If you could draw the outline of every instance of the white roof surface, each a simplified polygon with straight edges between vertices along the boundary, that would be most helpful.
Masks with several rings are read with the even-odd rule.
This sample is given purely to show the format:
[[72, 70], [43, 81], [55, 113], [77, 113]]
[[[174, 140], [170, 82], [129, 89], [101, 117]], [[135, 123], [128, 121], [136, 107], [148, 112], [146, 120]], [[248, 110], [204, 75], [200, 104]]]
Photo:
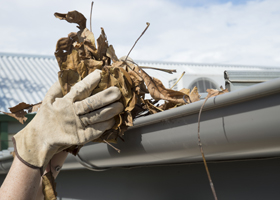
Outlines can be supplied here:
[[[57, 73], [59, 69], [57, 62], [54, 56], [28, 55], [4, 53], [0, 53], [0, 110], [7, 112], [9, 107], [12, 107], [21, 102], [32, 104], [40, 102], [44, 97], [49, 88], [57, 79]], [[151, 61], [138, 61], [134, 61], [141, 66], [146, 66], [170, 69], [177, 69], [177, 75], [172, 75], [155, 70], [146, 70], [151, 76], [159, 78], [165, 86], [168, 86], [168, 80], [175, 76], [180, 76], [183, 71], [185, 71], [186, 75], [191, 74], [193, 75], [202, 73], [209, 76], [223, 72], [225, 69], [252, 70], [279, 70], [280, 68], [272, 67], [230, 65], [208, 64], [186, 63]]]
[[57, 79], [57, 73], [59, 70], [56, 60], [54, 56], [31, 56], [25, 55], [5, 54], [1, 53], [0, 56], [0, 111], [8, 111], [8, 108], [16, 105], [21, 102], [33, 104], [37, 103], [41, 101], [45, 95], [48, 89]]

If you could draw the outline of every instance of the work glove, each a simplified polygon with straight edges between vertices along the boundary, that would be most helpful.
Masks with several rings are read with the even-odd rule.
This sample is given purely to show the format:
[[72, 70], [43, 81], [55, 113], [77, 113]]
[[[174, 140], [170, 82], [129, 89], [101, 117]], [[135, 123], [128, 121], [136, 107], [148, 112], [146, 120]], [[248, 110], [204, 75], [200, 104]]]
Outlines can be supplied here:
[[101, 77], [101, 70], [96, 70], [87, 76], [81, 81], [77, 83], [71, 88], [70, 92], [63, 97], [59, 82], [56, 82], [49, 90], [46, 95], [38, 112], [32, 121], [22, 130], [13, 137], [14, 146], [17, 157], [26, 165], [33, 168], [39, 168], [42, 175], [52, 156], [73, 145], [82, 145], [99, 137], [105, 131], [112, 128], [115, 122], [114, 117], [123, 111], [123, 106], [121, 102], [115, 102], [121, 98], [121, 91], [116, 87], [111, 87], [92, 96], [89, 96], [100, 81]]

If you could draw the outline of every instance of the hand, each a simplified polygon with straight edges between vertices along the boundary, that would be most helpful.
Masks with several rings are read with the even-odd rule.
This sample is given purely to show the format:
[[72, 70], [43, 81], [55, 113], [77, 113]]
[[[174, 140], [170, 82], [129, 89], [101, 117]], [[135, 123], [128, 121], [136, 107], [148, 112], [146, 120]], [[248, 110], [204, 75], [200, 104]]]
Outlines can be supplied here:
[[71, 89], [69, 93], [62, 97], [62, 93], [58, 81], [53, 85], [47, 93], [37, 114], [34, 118], [24, 129], [14, 136], [13, 140], [16, 154], [21, 161], [32, 168], [39, 168], [42, 174], [49, 160], [57, 153], [73, 145], [82, 145], [101, 136], [103, 132], [113, 127], [115, 122], [114, 117], [123, 111], [123, 105], [119, 102], [115, 102], [121, 98], [121, 93], [119, 89], [115, 87], [109, 88], [92, 96], [88, 97], [101, 80], [100, 70], [95, 70], [81, 81], [74, 85]]

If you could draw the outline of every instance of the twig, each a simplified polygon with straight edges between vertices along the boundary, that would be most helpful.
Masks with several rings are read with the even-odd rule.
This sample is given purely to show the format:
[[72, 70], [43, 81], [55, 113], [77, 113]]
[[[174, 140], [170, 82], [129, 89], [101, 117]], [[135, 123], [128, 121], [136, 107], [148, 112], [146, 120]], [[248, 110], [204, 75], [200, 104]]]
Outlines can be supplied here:
[[129, 55], [138, 41], [146, 31], [148, 28], [150, 24], [149, 22], [145, 23], [147, 24], [147, 26], [139, 37], [136, 41], [133, 46], [130, 50], [128, 54], [125, 59], [125, 61], [126, 61]]
[[184, 75], [185, 74], [185, 70], [180, 77], [176, 82], [170, 89], [172, 89], [181, 79]]
[[172, 74], [174, 71], [176, 74], [176, 69], [164, 69], [153, 67], [143, 66], [139, 66], [140, 68], [147, 69], [152, 69], [161, 71], [166, 72], [170, 74]]
[[204, 106], [206, 102], [210, 97], [214, 95], [215, 94], [209, 94], [211, 95], [207, 95], [207, 97], [206, 97], [204, 102], [200, 109], [198, 119], [198, 144], [200, 148], [201, 154], [203, 159], [204, 165], [206, 170], [210, 185], [213, 195], [215, 200], [218, 200], [217, 197], [213, 182], [210, 175], [204, 154], [201, 141], [200, 134], [200, 123], [201, 113]]
[[151, 103], [152, 102], [147, 101], [149, 105], [162, 112], [165, 111], [161, 109]]
[[114, 149], [119, 153], [120, 153], [120, 150], [115, 147], [109, 143], [109, 142], [104, 139], [103, 138], [103, 142], [104, 142]]
[[92, 1], [91, 5], [90, 18], [90, 30], [92, 33], [92, 12], [94, 1]]

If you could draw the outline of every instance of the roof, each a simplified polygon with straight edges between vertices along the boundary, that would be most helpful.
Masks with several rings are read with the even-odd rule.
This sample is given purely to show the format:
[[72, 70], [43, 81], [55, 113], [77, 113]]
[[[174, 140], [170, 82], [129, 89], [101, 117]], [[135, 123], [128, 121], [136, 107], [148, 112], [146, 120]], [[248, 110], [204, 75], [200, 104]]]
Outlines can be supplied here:
[[16, 105], [21, 102], [33, 104], [40, 102], [44, 97], [46, 93], [49, 88], [57, 79], [57, 73], [59, 69], [56, 60], [54, 56], [35, 56], [16, 54], [12, 54], [0, 53], [0, 110], [8, 112], [8, 108]]
[[[4, 53], [0, 53], [0, 110], [7, 112], [9, 107], [12, 107], [21, 102], [25, 102], [31, 104], [39, 103], [44, 97], [48, 89], [57, 79], [57, 73], [59, 69], [57, 62], [54, 56], [20, 54]], [[186, 74], [196, 73], [200, 73], [202, 72], [207, 74], [220, 73], [225, 69], [262, 70], [280, 70], [277, 67], [261, 66], [230, 65], [216, 64], [186, 63], [154, 61], [146, 61], [136, 60], [136, 63], [142, 66], [147, 66], [165, 68], [177, 69], [179, 76], [181, 71], [186, 71]], [[173, 77], [168, 74], [154, 70], [148, 70], [147, 72], [152, 76], [154, 76], [162, 80], [163, 84], [167, 86], [168, 80]]]

